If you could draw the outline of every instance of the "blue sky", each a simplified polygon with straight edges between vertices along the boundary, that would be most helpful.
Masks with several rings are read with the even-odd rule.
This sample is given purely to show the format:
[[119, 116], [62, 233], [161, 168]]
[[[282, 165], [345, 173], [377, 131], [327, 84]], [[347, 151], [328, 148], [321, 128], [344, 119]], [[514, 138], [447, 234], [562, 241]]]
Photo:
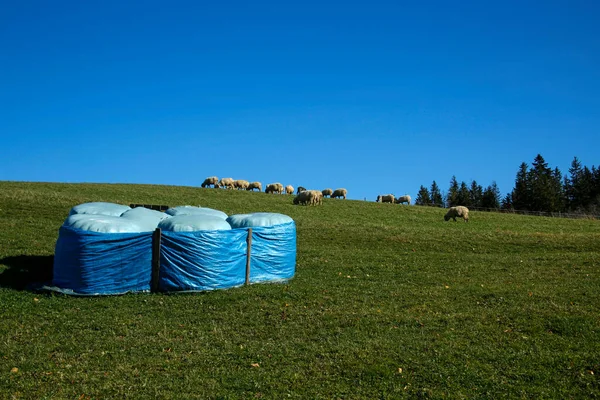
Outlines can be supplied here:
[[552, 167], [566, 173], [574, 155], [586, 166], [599, 165], [600, 131], [600, 3], [588, 1], [418, 2], [386, 1], [218, 2], [22, 1], [0, 5], [0, 133], [4, 157], [0, 167], [0, 180], [74, 182], [146, 183], [198, 186], [207, 175], [280, 183], [316, 189], [346, 187], [350, 198], [374, 200], [381, 192], [416, 196], [420, 185], [429, 186], [434, 179], [445, 192], [453, 175], [468, 183], [473, 179], [484, 187], [496, 181], [503, 195], [512, 189], [520, 162], [530, 163], [539, 152]]

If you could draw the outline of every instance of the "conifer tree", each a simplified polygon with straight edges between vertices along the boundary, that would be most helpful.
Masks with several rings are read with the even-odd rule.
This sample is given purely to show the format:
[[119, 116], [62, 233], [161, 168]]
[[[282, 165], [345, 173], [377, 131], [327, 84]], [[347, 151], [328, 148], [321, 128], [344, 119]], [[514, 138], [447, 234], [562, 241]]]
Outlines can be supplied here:
[[439, 188], [435, 180], [432, 183], [430, 191], [432, 205], [439, 207], [443, 207], [444, 206], [444, 202], [443, 197]]
[[513, 196], [514, 192], [512, 193], [508, 193], [503, 199], [501, 203], [501, 209], [504, 210], [513, 210]]
[[474, 179], [471, 183], [470, 190], [469, 188], [470, 206], [473, 207], [478, 208], [482, 207], [483, 190], [482, 186], [477, 184], [477, 183]]
[[495, 181], [493, 181], [492, 184], [487, 187], [483, 192], [481, 204], [481, 207], [488, 209], [496, 209], [496, 210], [500, 208], [500, 192], [498, 187]]
[[446, 202], [448, 207], [451, 207], [456, 206], [461, 204], [458, 204], [459, 186], [455, 176], [452, 176], [450, 183], [450, 187], [447, 195]]
[[431, 198], [428, 189], [422, 185], [421, 184], [415, 203], [417, 205], [430, 205], [431, 203]]
[[514, 209], [519, 210], [527, 210], [531, 209], [531, 198], [529, 186], [528, 175], [528, 165], [524, 162], [520, 165], [515, 181], [515, 186], [512, 192], [511, 197], [511, 204]]
[[462, 181], [459, 188], [458, 194], [457, 205], [463, 205], [461, 206], [472, 207], [471, 202], [469, 189], [464, 181]]

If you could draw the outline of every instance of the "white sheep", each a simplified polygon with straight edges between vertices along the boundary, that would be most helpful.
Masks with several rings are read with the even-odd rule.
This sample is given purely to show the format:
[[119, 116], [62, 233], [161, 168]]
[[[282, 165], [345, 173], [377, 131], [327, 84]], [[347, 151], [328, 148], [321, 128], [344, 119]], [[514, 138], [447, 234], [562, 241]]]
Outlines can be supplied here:
[[346, 199], [347, 194], [347, 190], [344, 188], [338, 188], [340, 189], [336, 189], [331, 195], [331, 198], [336, 198], [340, 197], [344, 199]]
[[400, 204], [407, 203], [407, 205], [410, 205], [411, 201], [411, 197], [408, 195], [403, 195], [405, 196], [400, 196], [396, 198], [395, 203]]
[[276, 193], [280, 194], [283, 193], [283, 185], [280, 183], [272, 183], [266, 186], [265, 193]]
[[236, 189], [241, 190], [245, 190], [248, 188], [249, 184], [249, 182], [245, 180], [235, 180], [233, 183], [233, 187]]
[[325, 197], [330, 196], [330, 198], [333, 192], [333, 190], [329, 188], [325, 188], [327, 189], [322, 190], [322, 195]]
[[378, 195], [376, 202], [387, 203], [394, 203], [395, 201], [395, 196], [392, 194], [389, 194], [385, 195]]
[[219, 183], [218, 177], [214, 176], [210, 176], [212, 177], [207, 177], [203, 182], [201, 186], [203, 188], [210, 187], [211, 185], [214, 187], [218, 187], [218, 181]]
[[233, 189], [234, 187], [234, 180], [231, 178], [223, 178], [219, 181], [218, 186], [219, 187], [224, 187], [227, 189]]
[[320, 191], [316, 190], [306, 190], [299, 193], [293, 200], [293, 204], [310, 205], [317, 205], [322, 204], [323, 195]]
[[288, 194], [292, 194], [294, 193], [294, 189], [292, 185], [287, 185], [285, 188], [285, 193]]
[[454, 207], [450, 207], [444, 217], [444, 220], [447, 221], [452, 218], [456, 223], [456, 217], [462, 217], [466, 223], [469, 219], [469, 211], [467, 207], [463, 206], [456, 206]]
[[253, 189], [258, 189], [259, 192], [263, 191], [262, 190], [262, 185], [260, 182], [254, 181], [256, 182], [250, 182], [246, 190], [249, 190], [253, 191]]

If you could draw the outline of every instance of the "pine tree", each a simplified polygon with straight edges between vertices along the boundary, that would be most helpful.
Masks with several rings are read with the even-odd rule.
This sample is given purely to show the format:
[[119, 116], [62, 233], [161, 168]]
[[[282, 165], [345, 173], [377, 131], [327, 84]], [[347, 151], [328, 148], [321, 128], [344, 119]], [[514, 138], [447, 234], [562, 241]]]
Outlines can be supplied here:
[[483, 192], [481, 204], [481, 207], [488, 209], [496, 209], [496, 210], [500, 208], [500, 192], [495, 181], [493, 181], [492, 184], [487, 187]]
[[528, 172], [528, 166], [524, 161], [520, 166], [516, 177], [514, 190], [512, 191], [511, 198], [511, 204], [514, 209], [519, 210], [531, 210], [531, 198], [529, 185]]
[[552, 191], [552, 211], [565, 211], [564, 192], [564, 188], [562, 184], [562, 173], [557, 167], [553, 170], [551, 183]]
[[471, 202], [469, 189], [464, 181], [462, 181], [459, 188], [457, 202], [459, 203], [456, 205], [463, 205], [461, 206], [472, 207]]
[[470, 204], [471, 207], [480, 208], [482, 207], [483, 190], [482, 186], [477, 184], [477, 183], [474, 179], [471, 183], [471, 186], [469, 190]]
[[569, 169], [569, 176], [565, 177], [564, 187], [567, 206], [569, 210], [575, 210], [581, 207], [581, 194], [577, 192], [581, 189], [580, 184], [582, 173], [582, 167], [580, 162], [576, 156], [574, 158]]
[[439, 207], [443, 207], [444, 206], [444, 202], [443, 197], [437, 184], [434, 179], [432, 183], [430, 191], [431, 197], [431, 201], [432, 205]]
[[514, 209], [513, 204], [513, 196], [514, 192], [512, 193], [508, 193], [503, 199], [501, 203], [501, 209], [504, 210], [512, 210]]
[[450, 187], [447, 195], [446, 202], [448, 207], [451, 207], [456, 206], [461, 204], [458, 204], [459, 186], [455, 176], [452, 176], [450, 183]]
[[421, 185], [415, 203], [417, 205], [430, 205], [431, 203], [431, 198], [429, 192], [427, 188]]

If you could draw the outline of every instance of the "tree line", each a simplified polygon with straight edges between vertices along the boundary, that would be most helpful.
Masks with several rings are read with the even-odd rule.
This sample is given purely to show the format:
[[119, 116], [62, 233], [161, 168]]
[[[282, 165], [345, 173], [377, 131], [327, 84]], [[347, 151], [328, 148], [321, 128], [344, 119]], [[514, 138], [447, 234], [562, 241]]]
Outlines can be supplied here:
[[414, 204], [441, 207], [450, 207], [460, 205], [468, 207], [492, 210], [508, 210], [554, 212], [595, 213], [600, 212], [600, 168], [583, 166], [576, 156], [573, 160], [567, 175], [564, 176], [558, 168], [551, 169], [539, 153], [530, 166], [524, 162], [520, 165], [516, 175], [514, 188], [502, 198], [496, 181], [484, 188], [475, 181], [471, 181], [470, 185], [463, 181], [459, 183], [454, 175], [451, 179], [448, 191], [444, 195], [435, 180], [430, 187], [421, 186]]

